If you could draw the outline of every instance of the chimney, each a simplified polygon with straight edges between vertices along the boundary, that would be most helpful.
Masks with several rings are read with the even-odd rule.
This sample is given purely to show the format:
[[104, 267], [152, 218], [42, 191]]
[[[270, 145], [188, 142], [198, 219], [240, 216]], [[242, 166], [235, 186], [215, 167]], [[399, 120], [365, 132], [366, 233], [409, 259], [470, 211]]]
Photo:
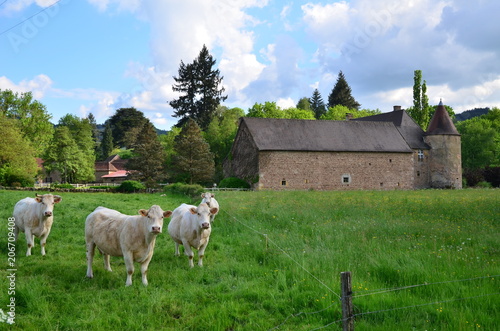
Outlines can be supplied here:
[[348, 121], [352, 119], [353, 118], [353, 114], [351, 113], [347, 113], [345, 114], [346, 116], [346, 121]]
[[397, 105], [394, 105], [393, 107], [393, 111], [400, 111], [401, 110], [401, 106]]

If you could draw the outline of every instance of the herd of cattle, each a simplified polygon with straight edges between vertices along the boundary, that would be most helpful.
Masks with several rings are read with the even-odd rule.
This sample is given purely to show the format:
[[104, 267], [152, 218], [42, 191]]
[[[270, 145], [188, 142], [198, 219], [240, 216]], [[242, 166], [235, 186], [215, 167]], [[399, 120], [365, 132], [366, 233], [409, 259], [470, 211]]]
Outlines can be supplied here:
[[[159, 205], [153, 205], [147, 210], [143, 209], [139, 210], [139, 215], [130, 216], [105, 207], [98, 207], [87, 216], [85, 224], [85, 235], [88, 267], [86, 277], [93, 278], [92, 264], [96, 246], [103, 256], [105, 269], [111, 272], [110, 261], [110, 256], [123, 256], [127, 271], [126, 286], [131, 285], [134, 271], [134, 262], [141, 263], [142, 283], [147, 286], [147, 269], [153, 255], [156, 237], [163, 230], [163, 219], [171, 216], [171, 220], [168, 226], [168, 231], [175, 244], [175, 255], [179, 256], [179, 245], [183, 244], [185, 253], [188, 257], [190, 267], [194, 266], [193, 259], [194, 255], [192, 248], [198, 250], [198, 265], [202, 266], [204, 253], [208, 243], [211, 231], [211, 225], [220, 208], [213, 193], [202, 193], [202, 201], [198, 206], [182, 204], [173, 211], [163, 211]], [[53, 213], [54, 205], [62, 201], [61, 196], [49, 194], [38, 195], [34, 198], [28, 197], [17, 202], [14, 208], [13, 216], [15, 220], [14, 234], [16, 241], [19, 231], [24, 232], [26, 236], [27, 248], [26, 256], [30, 256], [35, 236], [40, 238], [41, 254], [45, 256], [45, 245], [53, 223]]]

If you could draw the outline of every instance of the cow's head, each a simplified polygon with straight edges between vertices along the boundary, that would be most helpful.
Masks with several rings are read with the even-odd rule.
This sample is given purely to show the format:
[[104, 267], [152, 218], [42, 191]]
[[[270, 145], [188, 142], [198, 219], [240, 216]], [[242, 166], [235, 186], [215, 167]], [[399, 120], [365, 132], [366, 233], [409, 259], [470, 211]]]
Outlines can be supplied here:
[[201, 196], [203, 200], [202, 199], [202, 203], [206, 203], [209, 207], [212, 199], [213, 198], [215, 198], [215, 194], [214, 194], [207, 192], [206, 193], [202, 193]]
[[148, 210], [143, 209], [139, 210], [139, 214], [147, 219], [147, 225], [148, 231], [154, 234], [158, 234], [162, 232], [163, 222], [163, 218], [171, 216], [172, 212], [170, 211], [163, 211], [158, 205], [154, 205]]
[[36, 194], [36, 199], [35, 197], [36, 202], [40, 203], [42, 207], [42, 212], [44, 217], [49, 217], [53, 216], [53, 209], [55, 204], [61, 202], [62, 198], [58, 195], [46, 194], [42, 195]]
[[209, 229], [210, 227], [210, 216], [216, 214], [218, 210], [218, 208], [210, 208], [207, 203], [202, 203], [196, 208], [194, 207], [190, 208], [191, 215], [192, 214], [197, 216], [197, 219], [199, 228], [204, 229]]

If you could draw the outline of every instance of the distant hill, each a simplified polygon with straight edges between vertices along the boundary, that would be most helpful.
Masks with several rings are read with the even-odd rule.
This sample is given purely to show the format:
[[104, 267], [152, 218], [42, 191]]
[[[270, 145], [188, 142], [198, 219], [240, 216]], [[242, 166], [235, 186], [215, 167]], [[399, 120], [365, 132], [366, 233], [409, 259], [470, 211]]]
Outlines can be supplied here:
[[455, 119], [457, 122], [466, 120], [479, 116], [486, 114], [489, 112], [490, 108], [486, 107], [487, 108], [477, 108], [470, 110], [465, 111], [459, 114], [455, 114]]

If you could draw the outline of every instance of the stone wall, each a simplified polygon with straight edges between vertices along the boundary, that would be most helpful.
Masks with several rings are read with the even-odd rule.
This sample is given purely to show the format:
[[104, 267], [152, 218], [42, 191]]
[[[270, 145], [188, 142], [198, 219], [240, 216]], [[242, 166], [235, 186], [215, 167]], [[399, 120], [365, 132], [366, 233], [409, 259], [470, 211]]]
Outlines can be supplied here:
[[414, 189], [414, 153], [378, 153], [368, 152], [364, 153], [342, 152], [319, 152], [261, 151], [259, 155], [259, 176], [258, 189], [267, 189], [282, 190], [293, 189], [302, 190], [306, 189], [325, 190], [375, 190]]
[[426, 143], [431, 146], [431, 150], [429, 152], [429, 161], [430, 175], [429, 180], [431, 188], [450, 188], [461, 189], [462, 187], [461, 149], [461, 138], [457, 135], [429, 135], [424, 138]]

